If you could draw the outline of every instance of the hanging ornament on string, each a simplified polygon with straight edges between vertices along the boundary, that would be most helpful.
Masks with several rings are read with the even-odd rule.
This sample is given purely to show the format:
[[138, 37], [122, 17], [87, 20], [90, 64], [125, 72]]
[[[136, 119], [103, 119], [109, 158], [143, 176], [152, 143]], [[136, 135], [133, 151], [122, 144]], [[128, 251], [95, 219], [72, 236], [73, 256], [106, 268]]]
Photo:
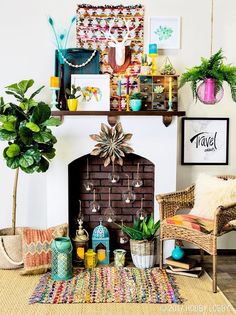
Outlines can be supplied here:
[[143, 184], [143, 182], [140, 178], [139, 169], [140, 163], [137, 163], [137, 171], [135, 175], [134, 174], [135, 178], [133, 181], [133, 183], [132, 183], [134, 187], [138, 188], [142, 186]]
[[113, 208], [111, 206], [111, 198], [110, 194], [111, 188], [109, 188], [109, 197], [108, 208], [105, 209], [104, 213], [104, 217], [107, 222], [110, 223], [115, 221], [115, 212]]
[[141, 198], [141, 205], [140, 209], [136, 212], [136, 218], [142, 221], [146, 218], [147, 214], [145, 210], [143, 208], [143, 202], [144, 198]]
[[98, 202], [96, 200], [96, 191], [97, 190], [93, 189], [93, 201], [92, 201], [90, 206], [91, 210], [91, 212], [95, 213], [99, 211], [100, 210], [100, 206]]
[[89, 178], [89, 161], [87, 158], [87, 168], [86, 181], [85, 179], [84, 184], [85, 190], [89, 192], [90, 191], [92, 191], [93, 187], [93, 183]]
[[134, 202], [136, 198], [136, 195], [135, 194], [130, 187], [130, 179], [128, 174], [124, 174], [127, 176], [128, 180], [127, 192], [126, 190], [122, 195], [122, 199], [123, 197], [124, 202], [128, 204]]
[[114, 160], [112, 163], [112, 173], [109, 173], [108, 178], [109, 178], [111, 183], [114, 184], [118, 182], [119, 180], [119, 175], [115, 173]]
[[121, 220], [121, 226], [122, 226], [121, 230], [119, 232], [119, 243], [122, 244], [126, 244], [129, 240], [128, 236], [124, 233], [122, 228], [123, 228], [123, 220]]

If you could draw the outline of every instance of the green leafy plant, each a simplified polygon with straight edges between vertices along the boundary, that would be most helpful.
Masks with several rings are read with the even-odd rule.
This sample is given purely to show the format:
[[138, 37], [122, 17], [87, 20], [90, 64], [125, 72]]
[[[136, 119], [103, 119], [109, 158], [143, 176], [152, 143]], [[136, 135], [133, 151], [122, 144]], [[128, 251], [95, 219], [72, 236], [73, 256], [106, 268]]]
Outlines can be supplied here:
[[7, 142], [7, 146], [3, 151], [3, 156], [8, 167], [12, 169], [16, 169], [15, 181], [13, 191], [13, 198], [12, 221], [13, 234], [15, 234], [16, 212], [16, 200], [19, 168], [26, 173], [42, 172], [46, 172], [49, 166], [49, 161], [55, 157], [55, 150], [54, 145], [57, 141], [50, 128], [52, 126], [60, 126], [60, 120], [51, 116], [51, 109], [46, 103], [37, 101], [33, 98], [44, 88], [42, 86], [28, 97], [26, 95], [27, 91], [34, 84], [34, 80], [24, 80], [18, 83], [15, 83], [6, 87], [6, 94], [14, 96], [17, 104], [10, 102], [5, 104], [3, 97], [0, 98], [0, 140]]
[[215, 96], [221, 87], [224, 81], [228, 83], [230, 86], [232, 98], [236, 103], [236, 67], [229, 64], [224, 64], [223, 62], [224, 58], [222, 48], [218, 52], [213, 55], [209, 59], [201, 58], [201, 64], [192, 68], [188, 69], [185, 73], [182, 74], [179, 84], [179, 88], [180, 88], [189, 82], [192, 90], [193, 98], [197, 100], [197, 87], [200, 82], [206, 80], [204, 79], [210, 78], [215, 79]]
[[78, 94], [78, 92], [81, 92], [81, 89], [78, 85], [77, 87], [74, 85], [72, 85], [71, 88], [72, 89], [66, 88], [66, 93], [69, 99], [76, 99], [82, 96], [81, 94]]
[[130, 99], [142, 99], [143, 97], [142, 93], [138, 92], [137, 93], [133, 93], [130, 97]]
[[155, 236], [160, 226], [160, 221], [158, 220], [155, 224], [154, 221], [153, 215], [149, 215], [142, 220], [138, 219], [134, 220], [133, 226], [129, 227], [125, 225], [121, 225], [117, 224], [121, 229], [122, 231], [128, 235], [131, 239], [136, 240], [152, 240]]

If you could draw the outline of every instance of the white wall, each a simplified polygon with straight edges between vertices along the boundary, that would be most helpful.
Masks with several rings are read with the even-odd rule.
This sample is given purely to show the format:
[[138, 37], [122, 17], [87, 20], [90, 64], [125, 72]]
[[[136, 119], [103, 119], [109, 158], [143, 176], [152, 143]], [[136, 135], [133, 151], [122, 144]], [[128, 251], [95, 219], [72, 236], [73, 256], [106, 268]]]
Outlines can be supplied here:
[[[28, 0], [1, 1], [0, 8], [0, 36], [1, 40], [0, 69], [0, 96], [5, 85], [24, 79], [32, 78], [37, 82], [37, 86], [43, 85], [48, 86], [48, 81], [54, 70], [54, 39], [47, 23], [47, 16], [51, 14], [62, 28], [67, 26], [71, 16], [75, 13], [76, 5], [78, 1], [72, 0], [49, 1], [43, 0], [37, 2]], [[123, 4], [132, 4], [143, 3], [145, 7], [145, 43], [148, 44], [148, 29], [147, 24], [148, 16], [153, 15], [182, 16], [182, 31], [181, 50], [170, 52], [171, 60], [179, 73], [183, 72], [186, 67], [191, 67], [199, 63], [201, 56], [209, 57], [210, 51], [210, 10], [211, 0], [155, 0], [130, 1], [124, 0]], [[81, 118], [77, 117], [78, 125], [73, 121], [70, 129], [66, 124], [55, 132], [60, 134], [66, 129], [67, 137], [59, 135], [58, 154], [50, 169], [48, 174], [20, 175], [18, 223], [19, 225], [28, 224], [35, 226], [44, 226], [46, 218], [50, 212], [50, 208], [56, 206], [48, 205], [44, 196], [48, 194], [61, 193], [54, 187], [49, 185], [47, 180], [54, 169], [56, 161], [64, 158], [68, 153], [62, 149], [66, 140], [73, 145], [76, 141], [76, 129], [80, 128], [79, 123]], [[236, 162], [234, 158], [236, 151], [232, 136], [236, 133], [236, 106], [231, 99], [229, 88], [225, 86], [225, 95], [222, 101], [215, 106], [206, 106], [199, 103], [193, 103], [190, 90], [186, 85], [180, 93], [180, 109], [186, 110], [188, 116], [230, 117], [230, 133], [229, 166], [181, 166], [179, 150], [177, 164], [177, 187], [182, 188], [194, 182], [198, 173], [204, 171], [214, 174], [236, 174]], [[234, 45], [234, 35], [236, 27], [236, 21], [235, 16], [236, 4], [235, 0], [215, 0], [214, 52], [222, 47], [229, 62], [236, 63], [236, 45]], [[0, 226], [10, 225], [10, 215], [11, 201], [9, 197], [12, 187], [14, 172], [6, 168], [1, 158], [0, 163]], [[228, 235], [221, 242], [221, 246], [229, 248], [234, 246], [232, 236]], [[46, 88], [42, 96], [45, 101], [50, 101], [50, 91]], [[133, 124], [128, 123], [129, 128], [135, 130], [136, 123], [141, 123], [140, 119], [136, 118]], [[104, 0], [86, 1], [92, 4], [105, 4]], [[166, 146], [155, 147], [156, 151], [166, 150]], [[68, 178], [63, 177], [64, 182], [60, 190], [64, 188]], [[74, 46], [74, 34], [72, 34], [71, 47]], [[158, 62], [159, 66], [162, 62], [164, 57], [160, 56]], [[121, 2], [114, 0], [108, 4], [118, 4]], [[86, 145], [87, 141], [78, 143], [78, 146]], [[69, 128], [73, 139], [68, 137]], [[168, 134], [167, 128], [163, 130], [164, 134]], [[163, 191], [167, 191], [168, 187], [164, 185]], [[126, 123], [126, 118], [122, 118], [122, 122]], [[178, 149], [180, 147], [180, 134]], [[1, 149], [5, 146], [1, 143]], [[62, 206], [68, 206], [64, 202]]]

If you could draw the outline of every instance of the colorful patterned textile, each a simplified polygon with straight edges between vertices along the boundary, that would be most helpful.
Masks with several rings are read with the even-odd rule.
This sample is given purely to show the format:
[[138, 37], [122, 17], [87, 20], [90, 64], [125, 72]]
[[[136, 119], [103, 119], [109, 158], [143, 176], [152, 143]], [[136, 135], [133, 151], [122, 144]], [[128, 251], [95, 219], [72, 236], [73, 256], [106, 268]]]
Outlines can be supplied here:
[[186, 228], [209, 234], [210, 233], [213, 231], [213, 227], [214, 223], [213, 220], [208, 219], [204, 218], [200, 218], [200, 217], [188, 214], [179, 214], [181, 215], [176, 215], [172, 217], [166, 218], [167, 219], [163, 220], [163, 224], [168, 224], [181, 226], [184, 228]]
[[64, 236], [67, 234], [67, 224], [63, 224], [55, 227], [50, 228], [46, 230], [41, 230], [29, 228], [24, 228], [22, 237], [23, 247], [23, 254], [24, 268], [21, 273], [22, 275], [31, 274], [36, 274], [45, 273], [51, 266], [51, 242], [55, 237]]
[[51, 304], [68, 303], [156, 303], [181, 303], [181, 299], [173, 276], [167, 275], [165, 271], [158, 268], [146, 269], [140, 269], [132, 267], [119, 268], [111, 267], [99, 267], [90, 270], [86, 269], [80, 269], [76, 271], [74, 276], [71, 280], [63, 281], [53, 281], [49, 273], [45, 274], [41, 279], [29, 301], [30, 304], [35, 303], [47, 303]]
[[[125, 72], [132, 74], [130, 81], [130, 94], [138, 91], [138, 74], [140, 73], [141, 59], [143, 52], [143, 36], [144, 14], [144, 7], [140, 5], [128, 6], [121, 6], [123, 5], [113, 6], [109, 5], [103, 6], [95, 6], [83, 4], [78, 6], [77, 11], [77, 46], [83, 48], [98, 49], [100, 52], [100, 67], [101, 73], [107, 73], [111, 74], [111, 108], [116, 110], [118, 105], [117, 96], [117, 82], [119, 74], [115, 74], [108, 63], [108, 42], [103, 33], [107, 31], [110, 23], [114, 21], [115, 23], [112, 29], [112, 33], [121, 41], [123, 34], [127, 31], [124, 23], [124, 19], [133, 21], [132, 22], [130, 29], [137, 27], [135, 31], [136, 36], [132, 41], [130, 46], [132, 51], [131, 63]], [[122, 95], [125, 96], [126, 82], [125, 76], [122, 80]], [[122, 100], [122, 106], [124, 109], [126, 105], [124, 97]]]

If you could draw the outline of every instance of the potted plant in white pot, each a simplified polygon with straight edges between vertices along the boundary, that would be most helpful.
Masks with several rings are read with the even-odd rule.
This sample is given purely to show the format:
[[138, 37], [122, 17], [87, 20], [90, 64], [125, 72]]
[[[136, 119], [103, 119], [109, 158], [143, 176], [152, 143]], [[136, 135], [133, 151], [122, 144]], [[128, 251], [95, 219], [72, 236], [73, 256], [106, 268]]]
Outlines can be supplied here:
[[3, 156], [8, 167], [15, 170], [15, 178], [13, 190], [12, 225], [12, 229], [5, 229], [0, 231], [0, 268], [9, 269], [19, 268], [21, 265], [21, 235], [17, 235], [16, 222], [16, 207], [17, 191], [19, 170], [30, 174], [36, 172], [46, 172], [49, 166], [49, 161], [55, 157], [55, 150], [54, 145], [57, 141], [49, 126], [60, 126], [60, 120], [51, 116], [51, 110], [49, 106], [43, 102], [38, 102], [33, 98], [42, 90], [43, 86], [27, 97], [26, 94], [29, 88], [34, 84], [34, 80], [24, 80], [20, 82], [10, 85], [6, 87], [6, 94], [14, 96], [16, 103], [11, 102], [5, 103], [3, 97], [0, 98], [0, 140], [7, 142], [7, 146], [3, 151]]
[[154, 266], [156, 262], [157, 256], [157, 232], [160, 226], [160, 221], [154, 222], [153, 215], [149, 215], [142, 219], [136, 219], [133, 224], [133, 227], [129, 227], [125, 225], [119, 225], [122, 231], [126, 233], [130, 238], [130, 248], [131, 252], [132, 260], [134, 264], [137, 268], [150, 268]]

